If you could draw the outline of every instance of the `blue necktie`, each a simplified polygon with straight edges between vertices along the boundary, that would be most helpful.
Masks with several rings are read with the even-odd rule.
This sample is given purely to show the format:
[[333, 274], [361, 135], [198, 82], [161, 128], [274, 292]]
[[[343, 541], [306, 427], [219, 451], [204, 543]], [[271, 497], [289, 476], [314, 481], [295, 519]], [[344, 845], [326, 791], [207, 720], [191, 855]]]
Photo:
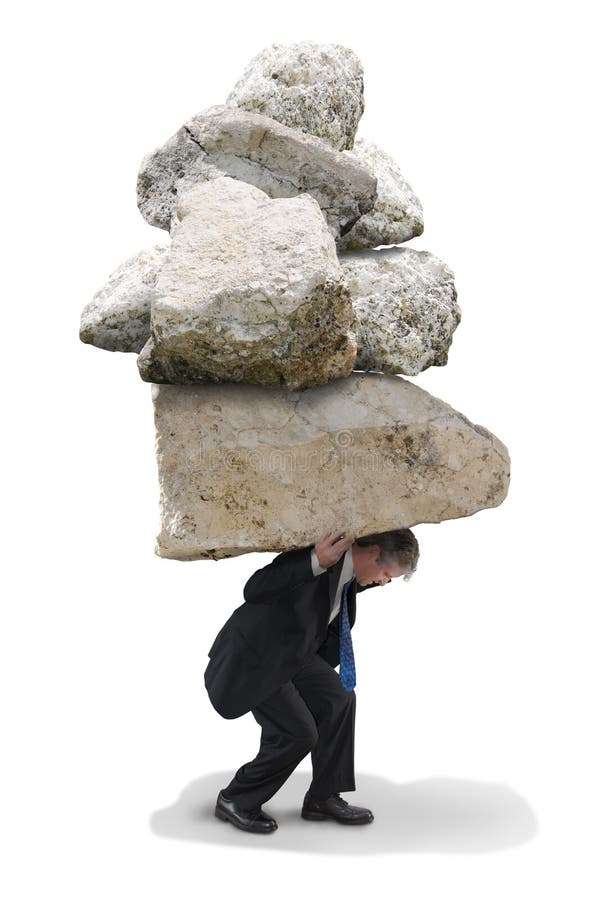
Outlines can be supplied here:
[[351, 633], [348, 612], [347, 595], [351, 580], [343, 586], [340, 613], [339, 646], [340, 671], [339, 675], [341, 682], [345, 690], [350, 691], [355, 687], [356, 681], [355, 663], [351, 637]]

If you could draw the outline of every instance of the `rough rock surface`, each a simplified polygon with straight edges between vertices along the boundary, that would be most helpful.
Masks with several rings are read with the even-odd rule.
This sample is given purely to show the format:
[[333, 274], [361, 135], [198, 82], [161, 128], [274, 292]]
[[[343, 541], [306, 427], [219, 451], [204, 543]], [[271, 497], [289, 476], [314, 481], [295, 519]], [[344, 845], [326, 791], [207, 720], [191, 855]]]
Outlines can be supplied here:
[[324, 140], [288, 127], [269, 117], [219, 104], [192, 117], [161, 147], [143, 158], [137, 178], [137, 201], [139, 209], [148, 223], [169, 231], [177, 197], [198, 183], [213, 180], [225, 175], [256, 186], [273, 198], [288, 198], [307, 192], [318, 201], [334, 239], [352, 228], [356, 221], [373, 207], [376, 194], [376, 179], [365, 165], [345, 153], [335, 150]]
[[288, 45], [273, 44], [265, 48], [250, 61], [227, 99], [226, 104], [266, 115], [292, 128], [301, 130], [324, 139], [338, 150], [351, 149], [354, 144], [355, 133], [364, 110], [364, 96], [363, 68], [356, 54], [349, 48], [336, 44], [317, 44], [311, 40]]
[[[346, 331], [349, 343], [356, 339], [357, 351], [353, 369], [413, 376], [433, 365], [446, 365], [454, 331], [461, 319], [452, 270], [433, 253], [405, 248], [382, 249], [340, 253], [338, 259], [353, 306], [355, 324]], [[105, 286], [83, 310], [80, 332], [81, 340], [106, 350], [139, 353], [146, 344], [141, 364], [146, 380], [160, 382], [169, 380], [149, 360], [154, 358], [154, 342], [151, 338], [150, 321], [150, 303], [156, 296], [156, 282], [171, 248], [157, 245], [128, 259], [113, 272]], [[266, 326], [262, 335], [263, 360], [269, 353], [271, 326]], [[220, 324], [215, 316], [212, 321], [214, 329]], [[278, 280], [278, 287], [285, 277], [282, 272]], [[240, 348], [241, 356], [246, 357], [245, 348]], [[216, 345], [221, 342], [216, 331]], [[271, 256], [268, 261], [273, 267], [274, 260]], [[161, 314], [156, 309], [156, 322]], [[256, 341], [250, 350], [259, 347]], [[190, 289], [195, 290], [191, 279]]]
[[371, 141], [358, 137], [352, 151], [345, 152], [354, 160], [366, 164], [377, 179], [377, 196], [373, 209], [358, 220], [352, 229], [338, 240], [338, 249], [343, 251], [378, 247], [382, 245], [396, 244], [404, 242], [423, 233], [423, 211], [421, 203], [406, 180], [392, 157]]
[[440, 259], [428, 251], [419, 251], [408, 248], [389, 248], [377, 250], [366, 250], [339, 254], [339, 259], [353, 303], [357, 325], [357, 356], [354, 369], [395, 374], [416, 375], [428, 367], [446, 365], [454, 331], [461, 319], [452, 270]]
[[160, 494], [161, 529], [155, 550], [159, 556], [181, 560], [218, 559], [255, 551], [278, 551], [311, 543], [331, 527], [347, 527], [357, 535], [472, 515], [481, 509], [499, 506], [508, 492], [510, 462], [507, 448], [494, 435], [409, 381], [397, 376], [355, 373], [348, 378], [299, 392], [249, 385], [156, 385], [152, 386]]
[[169, 246], [157, 245], [151, 248], [143, 250], [121, 263], [110, 275], [105, 285], [95, 293], [92, 299], [84, 308], [81, 315], [79, 334], [81, 341], [109, 351], [134, 352], [139, 353], [149, 336], [151, 302], [154, 295], [156, 282], [169, 250]]
[[351, 374], [356, 354], [355, 317], [337, 257], [335, 246], [317, 202], [308, 194], [293, 198], [271, 199], [255, 186], [226, 177], [198, 185], [179, 198], [170, 252], [157, 281], [151, 315], [152, 336], [137, 359], [142, 379], [158, 383], [244, 382], [263, 385], [284, 385], [291, 389], [317, 385]]

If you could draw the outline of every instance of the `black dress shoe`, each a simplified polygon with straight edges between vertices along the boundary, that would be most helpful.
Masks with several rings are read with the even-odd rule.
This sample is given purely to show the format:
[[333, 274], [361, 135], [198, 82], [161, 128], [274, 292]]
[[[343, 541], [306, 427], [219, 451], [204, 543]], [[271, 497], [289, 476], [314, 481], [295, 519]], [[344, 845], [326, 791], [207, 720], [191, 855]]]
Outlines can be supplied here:
[[350, 805], [337, 793], [333, 793], [325, 800], [318, 800], [314, 798], [307, 792], [305, 796], [301, 816], [306, 819], [313, 820], [320, 820], [332, 818], [343, 824], [365, 824], [373, 821], [374, 817], [370, 809]]
[[262, 811], [259, 807], [247, 810], [241, 808], [232, 800], [225, 797], [221, 790], [218, 795], [214, 812], [217, 817], [223, 820], [228, 821], [240, 829], [247, 831], [258, 833], [268, 833], [277, 829], [278, 825], [275, 819]]

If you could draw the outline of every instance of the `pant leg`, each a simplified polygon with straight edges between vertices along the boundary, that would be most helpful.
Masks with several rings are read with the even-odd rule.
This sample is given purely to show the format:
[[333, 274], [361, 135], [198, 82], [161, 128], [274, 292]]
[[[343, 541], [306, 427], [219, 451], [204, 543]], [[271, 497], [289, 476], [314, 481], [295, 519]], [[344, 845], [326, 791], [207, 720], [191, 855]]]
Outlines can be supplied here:
[[313, 776], [309, 791], [316, 799], [325, 800], [332, 792], [355, 791], [354, 759], [356, 696], [354, 690], [346, 691], [341, 683], [338, 673], [321, 657], [317, 655], [291, 679], [309, 710], [317, 726], [318, 740], [311, 750]]
[[288, 681], [251, 712], [262, 729], [259, 753], [255, 758], [238, 769], [233, 778], [223, 792], [227, 798], [235, 800], [241, 808], [246, 810], [258, 808], [275, 794], [291, 774], [299, 763], [310, 751], [318, 740], [317, 727], [311, 714], [292, 681]]

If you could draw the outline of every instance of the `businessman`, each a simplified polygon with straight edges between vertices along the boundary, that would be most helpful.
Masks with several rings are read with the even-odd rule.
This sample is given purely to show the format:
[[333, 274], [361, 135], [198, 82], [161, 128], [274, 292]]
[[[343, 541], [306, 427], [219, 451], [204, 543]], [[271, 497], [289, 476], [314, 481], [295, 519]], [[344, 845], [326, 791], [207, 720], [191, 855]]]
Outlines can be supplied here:
[[356, 538], [342, 531], [326, 532], [316, 544], [280, 553], [271, 563], [255, 572], [244, 586], [244, 600], [220, 630], [209, 651], [210, 660], [204, 674], [205, 684], [212, 705], [223, 718], [237, 718], [250, 710], [262, 730], [258, 756], [240, 767], [228, 785], [218, 793], [214, 815], [247, 832], [270, 833], [277, 828], [277, 821], [262, 809], [310, 751], [312, 762], [312, 780], [303, 802], [301, 816], [313, 822], [331, 818], [342, 824], [364, 824], [374, 821], [370, 809], [349, 805], [339, 792], [355, 790], [354, 759], [355, 712], [355, 661], [350, 632], [356, 618], [356, 593], [403, 576], [406, 581], [416, 569], [419, 555], [418, 542], [410, 529], [399, 529]]

